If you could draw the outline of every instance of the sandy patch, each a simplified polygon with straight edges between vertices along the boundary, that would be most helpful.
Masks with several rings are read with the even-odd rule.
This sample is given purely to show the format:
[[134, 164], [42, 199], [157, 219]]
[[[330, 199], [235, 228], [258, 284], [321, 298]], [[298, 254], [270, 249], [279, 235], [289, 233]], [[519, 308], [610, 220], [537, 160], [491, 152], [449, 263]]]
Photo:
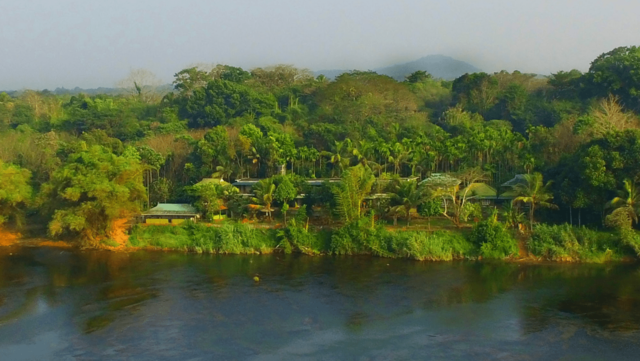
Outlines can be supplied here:
[[2, 228], [0, 228], [0, 246], [10, 246], [16, 244], [21, 237], [22, 237], [21, 234], [17, 233], [13, 233], [6, 230]]

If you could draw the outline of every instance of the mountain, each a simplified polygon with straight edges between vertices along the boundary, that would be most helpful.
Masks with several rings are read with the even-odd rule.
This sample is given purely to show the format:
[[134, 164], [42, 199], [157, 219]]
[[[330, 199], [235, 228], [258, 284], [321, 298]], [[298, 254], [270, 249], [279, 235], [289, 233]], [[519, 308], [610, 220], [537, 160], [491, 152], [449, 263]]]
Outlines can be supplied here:
[[[416, 71], [421, 70], [427, 71], [436, 78], [441, 78], [447, 80], [452, 80], [466, 73], [480, 72], [481, 70], [470, 64], [444, 55], [430, 55], [411, 62], [373, 69], [376, 73], [390, 76], [399, 81], [402, 81], [408, 75]], [[350, 71], [346, 70], [323, 70], [315, 72], [316, 76], [322, 74], [331, 79], [341, 74]]]

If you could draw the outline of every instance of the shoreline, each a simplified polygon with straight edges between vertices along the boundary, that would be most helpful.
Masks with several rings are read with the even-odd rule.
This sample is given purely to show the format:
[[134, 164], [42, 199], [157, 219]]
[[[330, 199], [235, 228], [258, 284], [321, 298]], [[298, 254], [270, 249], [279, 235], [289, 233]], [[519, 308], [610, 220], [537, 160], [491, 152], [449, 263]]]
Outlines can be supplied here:
[[[5, 231], [0, 238], [0, 248], [51, 248], [86, 251], [105, 251], [117, 253], [130, 253], [142, 251], [148, 252], [181, 253], [199, 255], [205, 254], [214, 255], [239, 255], [243, 256], [285, 254], [284, 250], [276, 248], [261, 251], [247, 252], [207, 252], [171, 247], [152, 246], [150, 245], [139, 247], [128, 245], [110, 246], [103, 244], [97, 247], [84, 247], [77, 243], [65, 241], [59, 241], [43, 238], [19, 238], [20, 234], [10, 233]], [[472, 256], [454, 257], [450, 259], [417, 259], [398, 255], [390, 256], [379, 255], [367, 252], [344, 255], [339, 255], [328, 252], [307, 253], [295, 252], [297, 256], [324, 257], [369, 257], [393, 259], [404, 259], [408, 261], [427, 262], [454, 262], [465, 261], [478, 262], [476, 261], [515, 263], [522, 264], [588, 264], [621, 263], [628, 264], [640, 261], [637, 257], [625, 256], [618, 259], [611, 259], [600, 261], [574, 259], [570, 257], [559, 259], [549, 259], [530, 255], [497, 259], [484, 258], [480, 256]], [[526, 245], [522, 244], [520, 251], [526, 249]], [[6, 239], [8, 233], [14, 236]]]

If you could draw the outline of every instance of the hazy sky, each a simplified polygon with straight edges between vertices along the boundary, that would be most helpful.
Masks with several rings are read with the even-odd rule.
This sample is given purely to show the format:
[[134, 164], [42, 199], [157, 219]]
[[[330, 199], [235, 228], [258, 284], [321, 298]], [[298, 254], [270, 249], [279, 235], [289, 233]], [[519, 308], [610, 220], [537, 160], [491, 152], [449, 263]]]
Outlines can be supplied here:
[[504, 69], [548, 74], [559, 70], [586, 69], [595, 57], [618, 46], [640, 44], [640, 0], [393, 0], [109, 0], [0, 0], [0, 89], [112, 86], [133, 68], [147, 68], [169, 83], [174, 73], [194, 63], [222, 63], [249, 68], [285, 62], [314, 70], [327, 69], [368, 69], [416, 59], [430, 54], [444, 54], [466, 61], [488, 72]]

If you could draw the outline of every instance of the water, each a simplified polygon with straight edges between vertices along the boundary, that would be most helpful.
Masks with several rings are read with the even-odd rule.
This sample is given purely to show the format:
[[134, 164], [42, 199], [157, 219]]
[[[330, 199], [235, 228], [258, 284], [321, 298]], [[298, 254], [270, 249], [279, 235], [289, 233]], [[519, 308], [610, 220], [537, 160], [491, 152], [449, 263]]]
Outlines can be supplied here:
[[589, 265], [542, 264], [532, 265], [474, 262], [432, 263], [362, 257], [242, 256], [218, 256], [152, 252], [121, 253], [27, 248], [0, 248], [0, 360], [312, 360], [637, 360], [640, 356], [640, 265], [633, 264]]

